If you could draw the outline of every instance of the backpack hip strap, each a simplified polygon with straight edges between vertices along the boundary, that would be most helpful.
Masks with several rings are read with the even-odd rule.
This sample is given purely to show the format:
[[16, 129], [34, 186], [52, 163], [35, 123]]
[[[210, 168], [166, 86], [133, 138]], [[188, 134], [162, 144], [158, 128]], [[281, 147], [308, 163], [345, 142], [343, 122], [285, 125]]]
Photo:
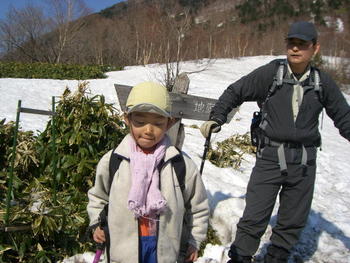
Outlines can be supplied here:
[[303, 176], [306, 176], [307, 168], [307, 152], [305, 147], [306, 146], [301, 143], [285, 142], [279, 142], [269, 139], [271, 138], [265, 137], [264, 140], [265, 145], [275, 147], [277, 147], [277, 151], [278, 159], [280, 166], [281, 173], [282, 175], [286, 175], [288, 174], [287, 169], [287, 165], [285, 155], [285, 147], [288, 148], [302, 148], [302, 152], [301, 163], [300, 163], [303, 169]]

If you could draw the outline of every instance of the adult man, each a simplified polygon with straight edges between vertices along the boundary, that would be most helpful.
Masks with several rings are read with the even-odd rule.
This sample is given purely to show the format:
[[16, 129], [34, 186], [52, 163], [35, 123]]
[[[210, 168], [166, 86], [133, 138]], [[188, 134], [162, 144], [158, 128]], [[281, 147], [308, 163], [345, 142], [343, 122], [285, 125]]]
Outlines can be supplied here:
[[[311, 66], [310, 62], [315, 54], [319, 51], [320, 46], [317, 42], [317, 31], [312, 23], [302, 21], [292, 24], [286, 37], [287, 61], [275, 60], [255, 70], [229, 86], [224, 92], [210, 114], [210, 120], [204, 123], [201, 128], [202, 133], [206, 138], [210, 131], [218, 132], [221, 125], [225, 123], [227, 114], [234, 108], [246, 101], [258, 101], [262, 108], [261, 133], [258, 139], [258, 145], [257, 159], [247, 187], [246, 206], [242, 217], [237, 225], [237, 233], [229, 251], [230, 263], [250, 262], [259, 245], [260, 239], [267, 227], [278, 193], [280, 204], [277, 217], [277, 222], [273, 229], [264, 263], [287, 262], [291, 249], [298, 240], [300, 234], [306, 223], [312, 201], [316, 169], [316, 153], [321, 140], [318, 128], [318, 117], [324, 107], [342, 136], [350, 141], [350, 108], [344, 97], [335, 83], [327, 74]], [[278, 84], [278, 72], [282, 68], [283, 81]]]

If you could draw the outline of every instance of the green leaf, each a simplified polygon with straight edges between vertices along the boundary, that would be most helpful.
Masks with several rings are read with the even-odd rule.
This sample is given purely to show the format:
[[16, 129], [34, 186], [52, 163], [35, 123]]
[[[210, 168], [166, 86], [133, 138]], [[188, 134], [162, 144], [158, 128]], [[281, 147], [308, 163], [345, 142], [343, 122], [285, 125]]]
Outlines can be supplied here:
[[3, 254], [5, 253], [3, 252], [5, 252], [12, 249], [11, 247], [7, 246], [8, 247], [0, 245], [0, 255]]

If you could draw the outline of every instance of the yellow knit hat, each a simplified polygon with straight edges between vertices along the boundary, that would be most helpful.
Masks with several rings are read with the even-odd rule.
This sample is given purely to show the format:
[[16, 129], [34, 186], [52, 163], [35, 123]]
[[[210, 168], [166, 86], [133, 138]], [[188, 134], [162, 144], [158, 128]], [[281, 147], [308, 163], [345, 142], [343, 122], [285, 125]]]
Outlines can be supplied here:
[[146, 112], [155, 113], [161, 115], [165, 117], [170, 117], [171, 111], [171, 104], [168, 92], [166, 88], [162, 85], [154, 82], [143, 82], [138, 84], [132, 88], [129, 94], [126, 104], [126, 110], [127, 114], [138, 111], [139, 112]]

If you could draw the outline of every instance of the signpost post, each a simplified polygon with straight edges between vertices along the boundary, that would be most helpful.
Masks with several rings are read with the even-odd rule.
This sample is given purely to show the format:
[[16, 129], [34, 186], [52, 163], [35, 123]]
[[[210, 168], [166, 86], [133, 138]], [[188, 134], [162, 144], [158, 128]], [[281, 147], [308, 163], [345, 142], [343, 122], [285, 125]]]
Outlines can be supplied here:
[[[56, 160], [55, 147], [56, 149], [55, 140], [55, 125], [54, 121], [55, 111], [55, 97], [52, 97], [52, 111], [42, 110], [29, 108], [25, 108], [21, 106], [21, 100], [18, 101], [18, 105], [17, 109], [15, 129], [14, 132], [12, 152], [10, 167], [8, 182], [8, 186], [6, 200], [6, 210], [4, 218], [6, 228], [5, 226], [4, 231], [12, 231], [23, 230], [23, 228], [23, 226], [17, 227], [9, 227], [10, 206], [11, 200], [14, 196], [13, 195], [13, 183], [15, 160], [16, 156], [17, 136], [19, 127], [20, 115], [21, 112], [24, 113], [44, 115], [52, 116], [52, 132], [53, 136], [52, 140], [53, 166], [53, 175], [52, 175], [54, 191], [53, 196], [53, 200], [56, 204]], [[27, 226], [25, 226], [24, 229], [27, 229]]]

